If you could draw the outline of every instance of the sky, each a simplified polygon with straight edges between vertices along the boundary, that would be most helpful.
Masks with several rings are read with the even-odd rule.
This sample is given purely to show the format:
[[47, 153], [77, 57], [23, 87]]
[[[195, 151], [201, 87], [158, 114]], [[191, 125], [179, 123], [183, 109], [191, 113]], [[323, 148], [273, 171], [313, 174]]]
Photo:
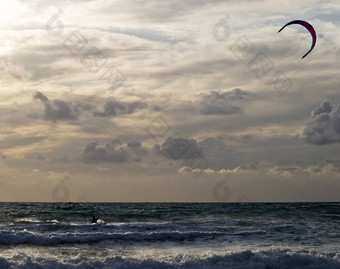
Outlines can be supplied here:
[[[163, 0], [112, 1], [106, 0], [10, 1], [0, 0], [0, 157], [0, 201], [83, 202], [284, 202], [340, 201], [340, 195], [340, 4], [332, 1], [207, 0]], [[306, 58], [300, 59], [310, 48], [313, 39], [303, 26], [290, 25], [278, 34], [279, 29], [290, 20], [306, 20], [314, 26], [317, 36], [316, 46]]]

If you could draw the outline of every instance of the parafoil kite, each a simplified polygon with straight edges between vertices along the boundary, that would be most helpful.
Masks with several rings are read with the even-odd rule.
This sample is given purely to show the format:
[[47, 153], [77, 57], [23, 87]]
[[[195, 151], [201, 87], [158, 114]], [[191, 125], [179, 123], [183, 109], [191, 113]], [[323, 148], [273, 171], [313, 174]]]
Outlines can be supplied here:
[[316, 39], [317, 39], [315, 30], [314, 30], [313, 26], [308, 23], [308, 22], [300, 20], [293, 20], [282, 27], [278, 32], [282, 31], [286, 26], [294, 24], [298, 24], [303, 26], [309, 31], [312, 36], [312, 45], [310, 49], [302, 58], [302, 59], [308, 55], [313, 49], [316, 43]]

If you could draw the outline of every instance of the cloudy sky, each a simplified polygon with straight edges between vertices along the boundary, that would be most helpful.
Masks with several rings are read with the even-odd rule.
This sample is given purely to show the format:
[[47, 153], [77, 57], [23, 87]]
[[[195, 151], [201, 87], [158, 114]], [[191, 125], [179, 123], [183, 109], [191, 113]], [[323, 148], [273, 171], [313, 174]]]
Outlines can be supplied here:
[[[332, 1], [209, 0], [177, 0], [163, 1], [157, 0], [113, 1], [106, 0], [10, 1], [0, 0], [0, 7], [0, 97], [0, 201], [165, 201], [177, 201], [340, 201], [340, 5]], [[300, 59], [311, 47], [311, 35], [301, 26], [289, 26], [279, 33], [279, 29], [288, 22], [297, 19], [306, 20], [314, 26], [318, 39], [315, 48], [305, 59]]]

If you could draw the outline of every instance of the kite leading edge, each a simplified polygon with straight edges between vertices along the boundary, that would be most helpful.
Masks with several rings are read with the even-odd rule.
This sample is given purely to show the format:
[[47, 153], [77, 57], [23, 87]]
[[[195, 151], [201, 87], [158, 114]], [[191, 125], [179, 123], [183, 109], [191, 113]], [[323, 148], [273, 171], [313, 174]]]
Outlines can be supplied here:
[[313, 26], [308, 23], [308, 22], [300, 20], [293, 20], [282, 27], [278, 32], [282, 31], [286, 26], [294, 24], [298, 24], [303, 26], [309, 31], [312, 36], [312, 45], [310, 49], [302, 58], [302, 59], [308, 55], [313, 49], [316, 43], [316, 39], [317, 39], [315, 30], [314, 30]]

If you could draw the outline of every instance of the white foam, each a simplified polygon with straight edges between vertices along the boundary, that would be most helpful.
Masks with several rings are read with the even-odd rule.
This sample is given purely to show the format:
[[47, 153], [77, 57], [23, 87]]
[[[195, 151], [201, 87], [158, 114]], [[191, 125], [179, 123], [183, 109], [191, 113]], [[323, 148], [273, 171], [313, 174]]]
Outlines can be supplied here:
[[293, 253], [288, 250], [281, 251], [275, 250], [271, 251], [253, 252], [248, 250], [241, 252], [222, 255], [215, 255], [205, 258], [193, 258], [182, 262], [181, 255], [174, 257], [168, 261], [160, 261], [153, 259], [145, 259], [123, 258], [118, 256], [114, 257], [110, 257], [100, 260], [83, 259], [79, 257], [58, 259], [59, 258], [39, 258], [27, 256], [22, 254], [14, 256], [11, 258], [0, 258], [0, 268], [79, 268], [113, 268], [120, 269], [133, 268], [137, 269], [141, 268], [166, 268], [170, 269], [175, 268], [192, 269], [201, 268], [222, 269], [226, 268], [237, 269], [272, 268], [283, 269], [293, 268], [306, 269], [340, 269], [340, 261], [330, 257], [322, 257], [317, 255], [307, 254]]
[[35, 218], [19, 218], [14, 221], [16, 223], [40, 223], [41, 221]]

